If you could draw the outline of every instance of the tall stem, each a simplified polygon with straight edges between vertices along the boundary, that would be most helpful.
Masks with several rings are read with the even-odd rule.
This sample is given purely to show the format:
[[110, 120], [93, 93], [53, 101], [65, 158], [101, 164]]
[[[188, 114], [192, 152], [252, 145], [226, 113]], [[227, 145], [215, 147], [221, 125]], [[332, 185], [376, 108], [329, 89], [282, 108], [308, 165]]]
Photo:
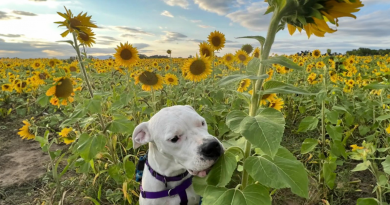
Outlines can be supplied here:
[[[264, 48], [261, 55], [261, 60], [265, 60], [268, 59], [269, 54], [277, 32], [279, 23], [281, 19], [281, 14], [278, 10], [278, 8], [275, 8], [268, 30], [267, 36], [264, 44]], [[259, 80], [256, 80], [255, 86], [253, 90], [253, 94], [251, 99], [251, 103], [249, 112], [249, 116], [255, 116], [259, 106], [259, 100], [261, 96], [259, 95], [258, 91], [260, 90], [263, 83], [263, 79]], [[250, 156], [251, 150], [251, 144], [248, 140], [245, 143], [244, 157], [243, 161], [244, 161]], [[244, 168], [242, 175], [242, 189], [243, 189], [248, 185], [248, 181], [249, 175], [245, 170]], [[257, 75], [258, 76], [262, 75], [266, 73], [266, 68], [264, 64], [260, 62], [259, 69]]]
[[[75, 46], [74, 47], [76, 51], [79, 63], [85, 79], [85, 81], [87, 85], [90, 95], [91, 99], [93, 98], [93, 91], [89, 80], [87, 75], [86, 70], [82, 62], [82, 60], [78, 43], [76, 38], [76, 34], [77, 33], [73, 32], [73, 38]], [[99, 113], [98, 116], [101, 123], [102, 129], [106, 130], [105, 129], [105, 124], [101, 115]]]

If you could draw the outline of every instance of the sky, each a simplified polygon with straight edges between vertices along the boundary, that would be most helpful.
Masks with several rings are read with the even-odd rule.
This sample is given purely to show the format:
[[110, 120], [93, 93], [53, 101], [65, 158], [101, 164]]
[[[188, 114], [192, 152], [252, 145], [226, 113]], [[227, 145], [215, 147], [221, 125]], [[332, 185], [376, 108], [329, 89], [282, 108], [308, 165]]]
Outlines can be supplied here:
[[[118, 44], [127, 42], [136, 47], [140, 53], [148, 55], [166, 55], [166, 49], [172, 50], [172, 57], [187, 57], [199, 53], [199, 43], [207, 40], [208, 35], [216, 30], [226, 35], [226, 45], [217, 55], [221, 56], [227, 53], [233, 53], [246, 43], [256, 47], [260, 45], [255, 39], [238, 39], [236, 37], [260, 35], [265, 37], [271, 15], [263, 15], [268, 5], [265, 1], [246, 0], [0, 0], [0, 57], [39, 58], [67, 58], [75, 55], [75, 50], [68, 44], [57, 41], [71, 40], [71, 35], [63, 39], [60, 34], [66, 30], [53, 22], [64, 20], [56, 12], [65, 13], [64, 5], [75, 14], [86, 11], [99, 28], [93, 29], [96, 34], [96, 44], [87, 49], [87, 53], [95, 57], [101, 57], [113, 55]], [[358, 19], [348, 18], [340, 18], [338, 31], [331, 34], [327, 33], [324, 38], [312, 36], [309, 40], [304, 32], [289, 36], [287, 28], [277, 34], [271, 53], [284, 54], [292, 54], [300, 51], [320, 49], [324, 54], [328, 48], [335, 52], [343, 52], [361, 47], [376, 49], [383, 49], [390, 48], [390, 0], [361, 0], [365, 5], [359, 12], [355, 13]]]

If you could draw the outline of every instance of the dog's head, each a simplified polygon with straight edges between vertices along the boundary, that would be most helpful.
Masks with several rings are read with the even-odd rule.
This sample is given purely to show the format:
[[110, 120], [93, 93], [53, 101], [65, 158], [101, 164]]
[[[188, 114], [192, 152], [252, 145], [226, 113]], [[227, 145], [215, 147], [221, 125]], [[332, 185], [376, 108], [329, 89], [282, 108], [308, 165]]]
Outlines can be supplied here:
[[207, 126], [205, 119], [198, 114], [191, 106], [185, 105], [187, 106], [175, 106], [164, 108], [157, 113], [147, 122], [143, 122], [136, 127], [133, 133], [133, 145], [134, 149], [149, 142], [153, 142], [161, 153], [170, 157], [190, 172], [190, 174], [202, 177], [206, 176], [207, 172], [211, 167], [223, 153], [224, 151], [222, 144], [213, 136], [208, 133]]

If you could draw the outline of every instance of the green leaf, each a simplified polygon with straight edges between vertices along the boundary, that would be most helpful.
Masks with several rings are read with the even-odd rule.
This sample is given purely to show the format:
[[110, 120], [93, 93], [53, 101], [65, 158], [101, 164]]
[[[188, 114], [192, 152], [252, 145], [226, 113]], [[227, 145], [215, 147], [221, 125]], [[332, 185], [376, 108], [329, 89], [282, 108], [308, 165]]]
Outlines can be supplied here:
[[332, 110], [334, 111], [327, 112], [326, 117], [332, 124], [337, 124], [339, 114], [337, 113], [339, 112]]
[[108, 131], [109, 130], [114, 133], [121, 133], [132, 134], [133, 131], [135, 127], [134, 122], [126, 119], [120, 119], [112, 121], [108, 127]]
[[357, 205], [379, 205], [379, 201], [377, 199], [373, 198], [359, 198], [357, 201]]
[[302, 144], [301, 149], [301, 154], [305, 154], [310, 152], [318, 145], [318, 141], [317, 139], [307, 138], [306, 138]]
[[115, 164], [116, 165], [111, 165], [108, 170], [108, 173], [112, 179], [113, 178], [118, 184], [122, 184], [124, 180], [122, 175], [121, 174], [121, 169], [119, 165]]
[[329, 135], [332, 139], [334, 141], [342, 141], [343, 127], [339, 126], [327, 125], [326, 128], [326, 130]]
[[284, 56], [276, 56], [262, 61], [262, 63], [270, 65], [271, 64], [278, 64], [286, 67], [292, 69], [300, 71], [304, 70], [305, 69], [296, 64], [292, 61], [286, 57]]
[[194, 190], [198, 195], [203, 196], [204, 196], [204, 192], [207, 186], [208, 186], [207, 181], [206, 181], [208, 177], [202, 177], [204, 178], [198, 177], [193, 177], [192, 182]]
[[342, 142], [337, 140], [334, 140], [331, 144], [331, 153], [336, 156], [338, 156], [336, 157], [342, 156], [346, 159], [347, 158], [347, 154], [344, 146]]
[[390, 155], [387, 155], [386, 158], [386, 160], [381, 163], [383, 167], [384, 172], [388, 174], [390, 174]]
[[351, 170], [352, 172], [359, 171], [363, 171], [367, 169], [368, 169], [369, 165], [370, 167], [371, 162], [367, 160], [367, 161], [360, 163], [352, 170]]
[[384, 84], [379, 82], [376, 82], [372, 83], [362, 88], [365, 89], [382, 89], [389, 88], [390, 86], [390, 84]]
[[101, 114], [102, 113], [101, 104], [101, 100], [99, 99], [92, 99], [87, 101], [85, 102], [87, 102], [86, 109], [90, 111], [90, 113], [94, 114], [97, 113]]
[[41, 95], [37, 98], [36, 103], [40, 105], [41, 107], [45, 107], [49, 102], [51, 97], [50, 96], [46, 96], [45, 92], [44, 94]]
[[274, 6], [270, 6], [266, 9], [268, 10], [263, 14], [265, 15], [270, 13], [273, 12], [275, 7]]
[[124, 171], [125, 169], [127, 179], [130, 180], [132, 179], [135, 173], [135, 166], [133, 162], [131, 161], [125, 160], [123, 166], [124, 164]]
[[335, 184], [335, 180], [337, 175], [333, 172], [336, 170], [337, 166], [336, 162], [337, 158], [335, 157], [333, 158], [332, 158], [325, 160], [323, 169], [323, 173], [326, 185], [331, 189], [333, 189]]
[[258, 115], [254, 117], [248, 116], [241, 121], [240, 126], [240, 133], [249, 141], [256, 147], [260, 148], [263, 152], [273, 158], [277, 152], [284, 132], [285, 121], [284, 117], [282, 113], [274, 109], [270, 108], [267, 108], [260, 111]]
[[213, 166], [207, 178], [207, 183], [210, 185], [223, 187], [226, 186], [229, 181], [230, 181], [234, 171], [236, 169], [237, 163], [236, 158], [237, 152], [238, 151], [234, 149], [239, 149], [241, 148], [234, 147], [227, 149], [224, 153]]
[[390, 118], [390, 117], [389, 113], [388, 115], [382, 115], [376, 118], [376, 121], [382, 121]]
[[295, 94], [312, 95], [316, 95], [307, 91], [296, 87], [292, 85], [277, 81], [267, 81], [264, 85], [264, 90], [260, 92], [263, 94], [281, 93], [279, 94]]
[[240, 38], [249, 38], [258, 40], [261, 45], [262, 48], [265, 42], [265, 38], [261, 36], [244, 36], [242, 37], [237, 37]]
[[243, 79], [248, 79], [253, 80], [264, 79], [268, 78], [268, 74], [265, 74], [260, 76], [250, 75], [237, 74], [235, 75], [230, 75], [225, 77], [221, 79], [218, 83], [219, 86], [224, 86], [233, 83], [237, 81], [239, 81]]
[[85, 133], [81, 135], [79, 140], [77, 144], [77, 149], [80, 155], [84, 160], [88, 162], [92, 159], [94, 159], [97, 154], [102, 151], [104, 147], [106, 142], [106, 138], [102, 135], [99, 135], [91, 137], [87, 134]]
[[231, 111], [226, 117], [226, 124], [229, 128], [231, 130], [236, 133], [240, 133], [240, 124], [244, 118], [248, 116], [247, 114], [242, 111]]
[[273, 160], [270, 156], [265, 155], [256, 157], [249, 157], [244, 163], [244, 169], [257, 181], [266, 186], [278, 189], [287, 187], [291, 188], [292, 192], [302, 197], [308, 198], [308, 184], [309, 186], [308, 176], [305, 168], [302, 163], [295, 158], [286, 148], [280, 147]]
[[219, 187], [209, 186], [206, 188], [204, 197], [201, 204], [214, 205], [260, 205], [258, 204], [265, 205], [271, 205], [271, 198], [267, 189], [263, 186], [259, 184], [253, 184], [248, 186], [242, 191], [239, 189], [228, 189], [223, 187]]
[[256, 76], [259, 69], [260, 63], [260, 59], [258, 58], [252, 58], [249, 62], [247, 66], [246, 67], [246, 74], [251, 75], [252, 75]]
[[318, 122], [318, 118], [311, 116], [307, 116], [309, 117], [306, 117], [300, 122], [299, 127], [297, 131], [298, 132], [305, 132], [309, 130], [315, 130], [313, 129], [317, 128]]

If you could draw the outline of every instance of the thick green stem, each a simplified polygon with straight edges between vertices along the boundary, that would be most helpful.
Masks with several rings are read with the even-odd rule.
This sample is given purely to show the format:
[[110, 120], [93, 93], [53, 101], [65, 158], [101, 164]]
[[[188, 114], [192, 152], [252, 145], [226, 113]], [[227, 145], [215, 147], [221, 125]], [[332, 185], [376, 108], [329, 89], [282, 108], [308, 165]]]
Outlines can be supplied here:
[[[282, 16], [280, 12], [276, 11], [279, 9], [275, 8], [268, 30], [267, 36], [264, 44], [264, 48], [261, 55], [261, 60], [265, 60], [268, 59], [269, 54], [277, 32], [278, 30], [278, 26]], [[261, 90], [261, 87], [263, 83], [263, 79], [259, 80], [256, 80], [255, 85], [253, 90], [253, 94], [251, 99], [251, 103], [249, 112], [249, 116], [255, 116], [257, 111], [259, 107], [259, 100], [261, 96], [259, 95], [258, 91]], [[244, 153], [244, 157], [243, 161], [244, 161], [250, 156], [251, 150], [251, 144], [248, 140], [247, 142], [246, 140]], [[242, 189], [243, 189], [248, 185], [248, 181], [249, 175], [245, 170], [244, 168], [242, 175]], [[264, 64], [260, 62], [259, 69], [257, 75], [258, 76], [262, 75], [266, 73], [266, 68]]]
[[[76, 33], [74, 32], [72, 32], [75, 46], [74, 47], [76, 51], [79, 63], [85, 79], [87, 86], [92, 100], [93, 96], [93, 91], [87, 75], [86, 70], [82, 62], [82, 60], [78, 43], [76, 37]], [[101, 125], [103, 129], [105, 128], [105, 124], [101, 115], [99, 113], [98, 116], [101, 123]]]

